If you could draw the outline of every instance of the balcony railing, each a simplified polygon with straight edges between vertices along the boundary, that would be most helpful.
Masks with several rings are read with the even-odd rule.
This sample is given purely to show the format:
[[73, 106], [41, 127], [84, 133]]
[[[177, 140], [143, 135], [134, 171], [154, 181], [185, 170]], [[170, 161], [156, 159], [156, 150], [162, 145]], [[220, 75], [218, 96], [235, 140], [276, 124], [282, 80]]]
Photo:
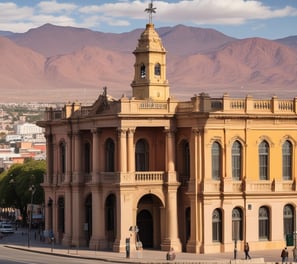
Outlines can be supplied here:
[[269, 181], [235, 181], [229, 180], [225, 181], [221, 181], [205, 180], [203, 183], [203, 189], [204, 193], [214, 193], [223, 192], [236, 193], [240, 192], [253, 193], [266, 193], [291, 192], [296, 191], [296, 185], [294, 181], [280, 181], [282, 180], [276, 181], [277, 180]]
[[163, 182], [165, 179], [165, 173], [162, 171], [150, 171], [146, 172], [143, 171], [139, 172], [135, 172], [135, 181], [138, 182], [147, 182], [154, 183], [152, 182], [158, 183]]

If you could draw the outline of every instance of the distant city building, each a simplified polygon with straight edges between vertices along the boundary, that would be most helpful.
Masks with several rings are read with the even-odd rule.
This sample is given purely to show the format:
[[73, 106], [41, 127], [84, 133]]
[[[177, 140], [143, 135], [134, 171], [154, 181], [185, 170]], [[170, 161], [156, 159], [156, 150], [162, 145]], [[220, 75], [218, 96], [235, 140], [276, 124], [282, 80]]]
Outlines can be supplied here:
[[43, 129], [35, 124], [29, 123], [25, 123], [23, 124], [17, 124], [16, 127], [16, 134], [21, 135], [26, 135], [41, 134], [43, 133]]
[[22, 139], [22, 135], [13, 134], [10, 134], [6, 135], [6, 142], [12, 142], [21, 141]]
[[94, 249], [107, 249], [115, 251], [125, 251], [126, 239], [130, 238], [131, 250], [135, 250], [136, 241], [140, 240], [144, 248], [168, 250], [172, 247], [176, 250], [199, 253], [232, 252], [236, 242], [238, 250], [243, 251], [244, 242], [248, 241], [252, 250], [279, 249], [283, 247], [286, 235], [291, 235], [296, 231], [297, 180], [297, 154], [297, 99], [281, 100], [275, 97], [270, 99], [234, 98], [225, 95], [221, 98], [212, 98], [204, 93], [194, 96], [187, 101], [178, 101], [170, 96], [168, 82], [166, 78], [166, 51], [153, 25], [149, 23], [141, 34], [135, 52], [135, 74], [132, 83], [132, 98], [123, 97], [116, 101], [107, 95], [106, 89], [91, 106], [82, 106], [78, 103], [66, 104], [62, 110], [47, 108], [45, 120], [38, 123], [45, 131], [47, 142], [47, 171], [43, 184], [46, 202], [45, 215], [45, 228], [54, 232], [57, 243], [79, 246], [86, 245]]

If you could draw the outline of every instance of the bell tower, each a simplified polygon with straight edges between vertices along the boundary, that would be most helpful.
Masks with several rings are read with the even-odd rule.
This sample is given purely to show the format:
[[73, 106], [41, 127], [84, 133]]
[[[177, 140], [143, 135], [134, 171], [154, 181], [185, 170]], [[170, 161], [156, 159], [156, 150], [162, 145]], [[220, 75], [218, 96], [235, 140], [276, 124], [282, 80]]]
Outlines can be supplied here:
[[145, 11], [149, 13], [149, 22], [146, 26], [146, 28], [141, 35], [138, 41], [138, 45], [134, 51], [135, 59], [134, 69], [135, 71], [134, 75], [134, 79], [131, 84], [133, 98], [142, 100], [147, 99], [162, 101], [166, 101], [169, 97], [169, 88], [168, 81], [166, 78], [166, 51], [158, 34], [156, 31], [152, 22], [152, 13], [155, 13], [155, 9], [157, 9], [153, 7], [152, 1], [148, 7]]

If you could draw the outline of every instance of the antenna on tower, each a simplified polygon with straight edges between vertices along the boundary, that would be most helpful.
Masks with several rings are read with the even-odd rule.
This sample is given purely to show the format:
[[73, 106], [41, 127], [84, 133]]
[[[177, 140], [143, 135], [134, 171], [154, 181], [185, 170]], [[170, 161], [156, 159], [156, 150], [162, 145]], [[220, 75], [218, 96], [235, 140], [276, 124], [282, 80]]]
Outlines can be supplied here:
[[151, 0], [151, 3], [149, 3], [148, 8], [145, 9], [145, 13], [146, 11], [149, 15], [149, 23], [152, 24], [152, 14], [155, 13], [156, 13], [156, 9], [157, 8], [153, 7], [153, 0]]

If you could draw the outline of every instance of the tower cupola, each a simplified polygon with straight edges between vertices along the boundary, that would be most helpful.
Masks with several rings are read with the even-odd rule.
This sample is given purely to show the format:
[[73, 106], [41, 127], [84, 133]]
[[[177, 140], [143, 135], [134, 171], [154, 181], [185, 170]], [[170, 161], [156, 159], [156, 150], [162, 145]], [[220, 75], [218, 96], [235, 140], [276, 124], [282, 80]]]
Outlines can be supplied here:
[[145, 29], [142, 33], [138, 41], [138, 45], [134, 51], [135, 59], [134, 70], [135, 68], [134, 79], [131, 84], [133, 97], [137, 99], [145, 99], [158, 100], [163, 101], [169, 99], [169, 87], [168, 82], [166, 78], [166, 51], [159, 36], [154, 27], [154, 25], [151, 20], [151, 16], [152, 12], [155, 12], [155, 8], [152, 7], [152, 3], [149, 3], [149, 8], [145, 10], [150, 13], [150, 23], [147, 24]]

